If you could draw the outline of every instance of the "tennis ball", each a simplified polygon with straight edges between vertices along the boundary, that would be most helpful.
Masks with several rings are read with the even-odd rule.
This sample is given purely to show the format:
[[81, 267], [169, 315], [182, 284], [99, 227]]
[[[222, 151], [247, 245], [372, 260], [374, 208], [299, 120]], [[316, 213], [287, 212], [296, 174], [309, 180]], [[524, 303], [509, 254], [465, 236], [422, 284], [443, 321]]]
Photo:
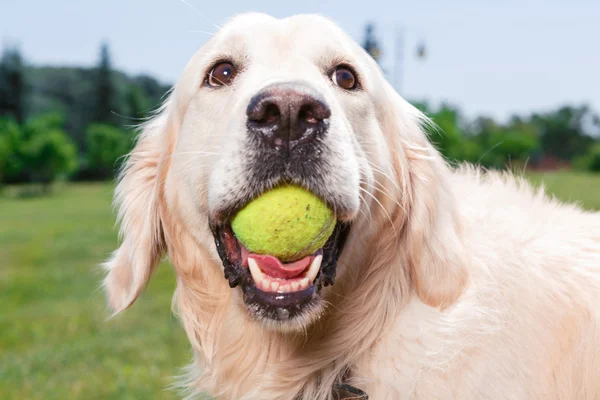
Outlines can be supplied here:
[[242, 208], [232, 219], [232, 229], [239, 241], [252, 253], [273, 255], [284, 262], [298, 260], [305, 256], [312, 254], [322, 247], [331, 235], [335, 226], [335, 219], [332, 212], [325, 203], [312, 193], [300, 187], [287, 185], [278, 187], [265, 193]]

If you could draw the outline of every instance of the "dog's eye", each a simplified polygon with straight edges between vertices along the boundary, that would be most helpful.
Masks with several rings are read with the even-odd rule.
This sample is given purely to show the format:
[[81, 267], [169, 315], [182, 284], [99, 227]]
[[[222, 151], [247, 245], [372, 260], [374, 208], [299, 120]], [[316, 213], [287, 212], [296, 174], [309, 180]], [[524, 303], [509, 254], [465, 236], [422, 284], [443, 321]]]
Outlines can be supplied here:
[[349, 68], [342, 66], [338, 66], [334, 71], [331, 77], [332, 82], [341, 88], [348, 90], [354, 89], [356, 86], [356, 78], [353, 72]]
[[226, 85], [230, 83], [236, 74], [236, 70], [232, 63], [228, 62], [221, 62], [214, 67], [210, 72], [207, 78], [207, 83], [211, 86], [216, 87]]

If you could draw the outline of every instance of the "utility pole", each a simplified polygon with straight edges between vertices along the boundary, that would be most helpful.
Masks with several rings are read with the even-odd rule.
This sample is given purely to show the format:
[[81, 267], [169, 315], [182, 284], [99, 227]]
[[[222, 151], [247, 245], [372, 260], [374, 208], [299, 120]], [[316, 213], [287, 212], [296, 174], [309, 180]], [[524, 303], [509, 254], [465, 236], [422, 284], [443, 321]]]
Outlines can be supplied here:
[[381, 49], [379, 45], [378, 41], [375, 36], [375, 26], [373, 23], [369, 23], [366, 27], [365, 34], [365, 38], [363, 48], [372, 56], [374, 60], [378, 63], [381, 56]]

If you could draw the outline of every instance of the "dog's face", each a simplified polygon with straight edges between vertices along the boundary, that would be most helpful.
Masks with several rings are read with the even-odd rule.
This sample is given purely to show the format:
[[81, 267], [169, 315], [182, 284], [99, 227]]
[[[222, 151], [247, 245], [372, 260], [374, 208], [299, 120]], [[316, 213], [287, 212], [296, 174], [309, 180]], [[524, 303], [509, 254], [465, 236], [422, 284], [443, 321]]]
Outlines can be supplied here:
[[[190, 61], [162, 113], [146, 127], [130, 159], [116, 194], [123, 218], [124, 243], [107, 266], [111, 270], [106, 282], [111, 303], [116, 310], [127, 307], [136, 298], [166, 246], [179, 274], [192, 276], [185, 253], [203, 253], [202, 268], [220, 269], [241, 309], [256, 319], [283, 330], [304, 328], [322, 314], [328, 288], [349, 264], [364, 261], [360, 248], [371, 248], [369, 240], [398, 241], [405, 224], [416, 189], [411, 186], [410, 165], [412, 156], [416, 172], [420, 167], [425, 181], [431, 173], [428, 158], [432, 150], [419, 128], [418, 113], [391, 90], [374, 61], [327, 18], [312, 16], [298, 16], [281, 20], [260, 14], [249, 14], [235, 18], [219, 31]], [[303, 259], [297, 274], [285, 277], [269, 275], [258, 257], [248, 252], [231, 231], [231, 219], [246, 203], [279, 184], [292, 184], [304, 187], [322, 199], [334, 212], [338, 225], [323, 248]], [[422, 213], [416, 206], [413, 218], [430, 224], [425, 213], [435, 205], [425, 203]], [[285, 270], [287, 266], [270, 256], [271, 269]], [[402, 143], [410, 143], [411, 154], [406, 153]], [[368, 238], [383, 233], [384, 238]], [[181, 241], [183, 235], [194, 240]]]
[[[226, 277], [232, 288], [241, 289], [248, 312], [261, 319], [286, 321], [318, 315], [322, 307], [321, 289], [334, 282], [337, 260], [360, 206], [361, 183], [371, 179], [371, 168], [363, 145], [381, 140], [374, 107], [369, 98], [367, 72], [371, 66], [362, 51], [326, 19], [302, 16], [284, 20], [263, 16], [249, 15], [237, 19], [225, 27], [204, 47], [187, 72], [195, 75], [196, 92], [189, 102], [174, 150], [166, 193], [173, 207], [180, 207], [189, 229], [198, 238], [207, 238], [206, 229], [211, 228]], [[338, 222], [334, 233], [322, 249], [305, 259], [305, 270], [288, 279], [269, 276], [260, 263], [262, 258], [253, 258], [236, 238], [230, 227], [231, 217], [251, 199], [284, 182], [305, 187], [326, 202], [334, 212]], [[379, 155], [371, 148], [370, 153], [376, 161]]]

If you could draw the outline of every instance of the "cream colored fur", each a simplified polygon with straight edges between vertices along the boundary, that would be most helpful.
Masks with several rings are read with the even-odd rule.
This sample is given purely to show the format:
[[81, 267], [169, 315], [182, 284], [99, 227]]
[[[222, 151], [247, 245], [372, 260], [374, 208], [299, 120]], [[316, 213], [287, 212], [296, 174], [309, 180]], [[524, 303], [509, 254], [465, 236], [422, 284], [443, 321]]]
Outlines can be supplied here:
[[[373, 61], [334, 24], [320, 16], [299, 16], [279, 21], [261, 14], [247, 14], [233, 19], [193, 57], [161, 112], [145, 126], [122, 174], [115, 196], [121, 222], [122, 244], [107, 264], [105, 286], [111, 310], [117, 313], [129, 307], [144, 288], [161, 256], [167, 254], [177, 274], [177, 285], [173, 305], [186, 330], [196, 357], [189, 372], [189, 395], [207, 392], [220, 399], [329, 400], [332, 386], [348, 369], [353, 384], [367, 392], [372, 400], [433, 400], [437, 399], [492, 400], [600, 400], [600, 215], [555, 200], [510, 174], [486, 173], [467, 166], [452, 170], [430, 144], [420, 127], [427, 120], [392, 90]], [[239, 289], [229, 289], [207, 224], [213, 210], [235, 187], [231, 176], [243, 173], [236, 161], [245, 132], [245, 108], [250, 97], [267, 84], [287, 80], [304, 80], [321, 92], [333, 111], [328, 146], [341, 152], [330, 159], [349, 176], [336, 182], [333, 174], [330, 186], [347, 197], [352, 210], [339, 218], [354, 221], [350, 236], [338, 266], [338, 282], [324, 293], [330, 304], [323, 316], [307, 315], [291, 333], [258, 323], [246, 313]], [[226, 56], [244, 65], [231, 88], [209, 91], [201, 84], [213, 60]], [[349, 95], [332, 86], [326, 69], [342, 62], [355, 66], [362, 85], [362, 91]]]

